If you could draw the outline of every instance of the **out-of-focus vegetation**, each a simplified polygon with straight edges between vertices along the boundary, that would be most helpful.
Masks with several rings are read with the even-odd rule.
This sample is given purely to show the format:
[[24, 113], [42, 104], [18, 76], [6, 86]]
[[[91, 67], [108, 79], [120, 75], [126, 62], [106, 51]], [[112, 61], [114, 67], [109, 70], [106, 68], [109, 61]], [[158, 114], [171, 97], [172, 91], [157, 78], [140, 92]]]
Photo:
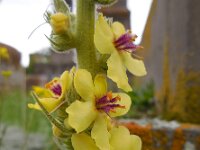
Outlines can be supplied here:
[[6, 92], [1, 92], [0, 95], [0, 124], [3, 124], [9, 127], [10, 126], [17, 126], [23, 129], [28, 133], [39, 133], [43, 135], [47, 136], [47, 140], [45, 144], [46, 145], [48, 146], [47, 149], [55, 147], [55, 145], [51, 137], [52, 137], [51, 126], [48, 121], [43, 115], [42, 112], [34, 110], [29, 109], [27, 106], [28, 103], [33, 101], [32, 97], [28, 94], [23, 93], [19, 91], [8, 91]]
[[128, 93], [131, 98], [132, 102], [132, 105], [129, 112], [125, 116], [125, 118], [133, 118], [147, 117], [151, 117], [155, 116], [155, 109], [154, 92], [154, 82], [152, 81], [148, 83], [147, 82], [146, 86], [139, 88], [135, 89], [131, 92]]

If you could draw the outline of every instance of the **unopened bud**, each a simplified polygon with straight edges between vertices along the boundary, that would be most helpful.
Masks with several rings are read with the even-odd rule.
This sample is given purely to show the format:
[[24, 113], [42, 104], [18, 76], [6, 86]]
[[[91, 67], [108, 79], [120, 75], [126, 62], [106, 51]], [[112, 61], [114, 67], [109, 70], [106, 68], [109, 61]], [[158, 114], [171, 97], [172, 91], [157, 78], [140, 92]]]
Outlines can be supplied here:
[[58, 12], [58, 13], [51, 15], [50, 23], [52, 27], [54, 33], [59, 34], [61, 34], [67, 31], [69, 27], [69, 20], [68, 15], [67, 17], [64, 13]]
[[54, 125], [52, 127], [53, 135], [56, 137], [60, 137], [62, 134], [61, 130]]

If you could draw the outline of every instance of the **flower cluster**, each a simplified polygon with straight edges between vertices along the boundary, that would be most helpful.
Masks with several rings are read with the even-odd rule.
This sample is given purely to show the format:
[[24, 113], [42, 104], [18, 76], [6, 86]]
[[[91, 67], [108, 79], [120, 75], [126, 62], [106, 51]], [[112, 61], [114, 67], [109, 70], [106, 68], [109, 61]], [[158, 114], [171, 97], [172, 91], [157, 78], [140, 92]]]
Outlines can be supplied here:
[[[73, 149], [76, 150], [141, 150], [142, 144], [141, 139], [136, 135], [131, 135], [128, 129], [121, 125], [118, 125], [114, 120], [115, 117], [124, 115], [129, 111], [132, 102], [130, 98], [126, 93], [120, 92], [114, 92], [108, 90], [107, 77], [117, 84], [117, 87], [126, 92], [132, 91], [126, 72], [127, 70], [132, 74], [136, 76], [142, 76], [146, 74], [146, 70], [143, 61], [132, 57], [137, 49], [143, 48], [133, 43], [137, 37], [129, 30], [126, 31], [123, 25], [119, 22], [111, 22], [100, 13], [96, 21], [94, 21], [94, 7], [96, 3], [107, 4], [114, 2], [114, 0], [102, 0], [104, 1], [94, 0], [94, 4], [91, 0], [87, 1], [79, 0], [77, 5], [78, 13], [74, 18], [67, 5], [63, 0], [54, 0], [55, 9], [55, 13], [47, 13], [47, 22], [52, 26], [52, 33], [49, 39], [54, 49], [58, 51], [65, 51], [71, 48], [76, 48], [78, 60], [78, 68], [73, 67], [70, 71], [66, 71], [59, 77], [54, 78], [53, 80], [46, 84], [44, 88], [38, 87], [33, 88], [33, 95], [36, 101], [36, 104], [28, 104], [29, 107], [35, 109], [43, 111], [52, 124], [53, 134], [59, 140], [67, 145], [69, 150]], [[82, 26], [90, 31], [80, 30]], [[102, 64], [106, 64], [106, 68], [102, 69]], [[88, 33], [88, 38], [84, 35]], [[84, 37], [82, 40], [80, 37]], [[121, 141], [123, 138], [123, 144]]]
[[[60, 78], [55, 78], [44, 86], [46, 88], [34, 87], [34, 91], [38, 96], [39, 101], [50, 114], [64, 104], [63, 102], [67, 99], [67, 94], [69, 91], [70, 86], [74, 86], [77, 93], [78, 93], [79, 97], [78, 99], [74, 99], [74, 101], [65, 108], [66, 116], [64, 123], [65, 127], [73, 129], [74, 131], [71, 137], [71, 141], [74, 149], [77, 150], [81, 150], [85, 149], [90, 150], [111, 150], [109, 149], [120, 150], [122, 149], [127, 150], [139, 150], [141, 147], [141, 141], [139, 137], [135, 135], [130, 135], [129, 130], [122, 126], [117, 126], [112, 122], [112, 118], [126, 114], [129, 110], [131, 105], [131, 99], [127, 94], [123, 93], [112, 93], [111, 91], [107, 91], [107, 84], [105, 76], [102, 74], [97, 74], [93, 80], [91, 74], [87, 70], [83, 69], [79, 69], [75, 70], [73, 68], [70, 72], [66, 71], [62, 74]], [[36, 104], [29, 104], [28, 106], [31, 108], [41, 110], [40, 105]], [[122, 136], [126, 142], [126, 144], [119, 144]]]

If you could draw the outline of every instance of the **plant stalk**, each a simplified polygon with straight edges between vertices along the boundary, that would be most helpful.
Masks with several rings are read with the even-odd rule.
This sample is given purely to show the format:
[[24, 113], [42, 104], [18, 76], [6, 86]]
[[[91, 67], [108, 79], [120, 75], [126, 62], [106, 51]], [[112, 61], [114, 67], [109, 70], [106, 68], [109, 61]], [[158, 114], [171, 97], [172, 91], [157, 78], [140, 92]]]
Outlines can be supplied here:
[[95, 17], [95, 5], [94, 0], [77, 0], [77, 11], [76, 38], [77, 57], [78, 61], [78, 67], [83, 69], [87, 69], [92, 75], [94, 77], [97, 72], [98, 68], [96, 52], [94, 42], [94, 37]]

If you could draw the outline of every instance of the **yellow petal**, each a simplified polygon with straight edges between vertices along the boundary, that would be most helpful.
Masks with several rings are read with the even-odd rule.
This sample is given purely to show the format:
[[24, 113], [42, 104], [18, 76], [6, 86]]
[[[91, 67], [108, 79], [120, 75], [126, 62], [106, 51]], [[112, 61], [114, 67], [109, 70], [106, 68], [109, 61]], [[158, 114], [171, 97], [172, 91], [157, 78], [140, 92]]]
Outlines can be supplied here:
[[61, 102], [61, 100], [53, 98], [39, 98], [39, 100], [46, 110], [49, 112], [53, 111], [57, 106], [58, 108], [58, 106]]
[[77, 100], [78, 101], [73, 102], [66, 110], [66, 111], [69, 115], [68, 120], [69, 125], [77, 131], [75, 132], [79, 132], [78, 133], [83, 131], [89, 127], [91, 123], [95, 120], [97, 114], [97, 110], [95, 108], [93, 101], [82, 102]]
[[145, 66], [142, 60], [135, 59], [130, 56], [132, 55], [126, 52], [124, 52], [119, 55], [121, 56], [124, 63], [128, 70], [133, 74], [137, 76], [142, 76], [146, 75], [146, 71]]
[[70, 87], [72, 83], [72, 80], [68, 71], [64, 71], [66, 72], [63, 72], [60, 78], [61, 85], [62, 89], [62, 92], [61, 97], [64, 97], [67, 91]]
[[31, 110], [32, 109], [41, 110], [40, 106], [36, 103], [34, 104], [29, 103], [28, 106]]
[[49, 89], [48, 91], [48, 89], [37, 86], [32, 86], [33, 91], [37, 94], [37, 96], [41, 98], [45, 98], [52, 97], [52, 93], [51, 93]]
[[107, 120], [103, 115], [99, 115], [95, 121], [94, 125], [91, 132], [91, 137], [95, 140], [97, 147], [101, 150], [109, 150], [110, 148], [109, 140], [110, 136], [110, 135], [107, 129]]
[[[46, 110], [49, 112], [53, 111], [61, 102], [62, 101], [54, 98], [39, 98], [39, 100]], [[28, 107], [32, 109], [41, 110], [40, 106], [36, 103], [34, 104], [28, 104]]]
[[68, 17], [64, 14], [59, 12], [59, 13], [54, 14], [50, 16], [51, 20], [50, 18], [50, 23], [53, 29], [53, 30], [56, 34], [60, 34], [66, 31], [67, 31], [69, 25], [69, 21]]
[[96, 75], [96, 76], [94, 80], [95, 92], [95, 96], [96, 98], [100, 98], [106, 94], [107, 90], [107, 84], [105, 76], [101, 74], [100, 74]]
[[125, 106], [125, 108], [117, 108], [116, 107], [115, 112], [111, 112], [109, 113], [111, 117], [121, 116], [125, 114], [129, 111], [131, 104], [131, 100], [129, 96], [127, 94], [123, 93], [113, 93], [113, 97], [118, 96], [122, 99], [116, 103], [122, 105], [120, 106]]
[[58, 12], [58, 13], [51, 15], [51, 19], [52, 19], [59, 22], [67, 19], [67, 17], [64, 13]]
[[135, 135], [131, 135], [131, 150], [141, 150], [142, 148], [142, 142], [140, 137]]
[[117, 86], [122, 89], [126, 91], [127, 92], [132, 90], [128, 82], [128, 79], [126, 74], [126, 70], [118, 53], [119, 52], [113, 52], [107, 62], [108, 68], [107, 73], [108, 77], [114, 81], [116, 84], [117, 82]]
[[111, 52], [115, 50], [115, 48], [113, 44], [114, 38], [114, 34], [113, 34], [111, 29], [107, 22], [103, 16], [104, 15], [100, 14], [96, 23], [96, 25], [94, 37], [94, 42], [97, 49], [100, 53], [104, 54], [108, 54], [113, 53]]
[[110, 132], [111, 136], [110, 143], [114, 150], [133, 150], [131, 149], [130, 148], [131, 145], [130, 144], [131, 139], [130, 141], [130, 134], [128, 130], [129, 129], [127, 129], [124, 127], [121, 126], [117, 128], [113, 128]]
[[94, 100], [94, 86], [91, 74], [87, 70], [83, 69], [79, 69], [75, 74], [74, 81], [74, 85], [77, 92], [83, 99], [83, 100], [88, 101]]
[[61, 27], [65, 26], [65, 21], [62, 21], [58, 22], [54, 20], [51, 20], [50, 22], [53, 26], [55, 28], [60, 28], [58, 27], [63, 28]]
[[108, 36], [106, 37], [110, 37], [108, 38], [113, 39], [113, 35], [114, 36], [110, 26], [109, 25], [103, 15], [103, 14], [100, 13], [98, 17], [98, 19], [96, 23], [96, 27], [97, 29], [101, 29], [102, 33], [106, 35]]
[[68, 118], [67, 117], [64, 121], [64, 125], [66, 129], [71, 130], [72, 130], [72, 128], [69, 124], [68, 122]]
[[116, 39], [120, 37], [122, 35], [126, 33], [126, 31], [123, 25], [124, 24], [122, 24], [119, 22], [114, 22], [111, 27], [112, 27], [112, 30], [114, 34]]
[[74, 150], [99, 150], [90, 136], [85, 133], [81, 133], [79, 134], [73, 134], [71, 139]]

